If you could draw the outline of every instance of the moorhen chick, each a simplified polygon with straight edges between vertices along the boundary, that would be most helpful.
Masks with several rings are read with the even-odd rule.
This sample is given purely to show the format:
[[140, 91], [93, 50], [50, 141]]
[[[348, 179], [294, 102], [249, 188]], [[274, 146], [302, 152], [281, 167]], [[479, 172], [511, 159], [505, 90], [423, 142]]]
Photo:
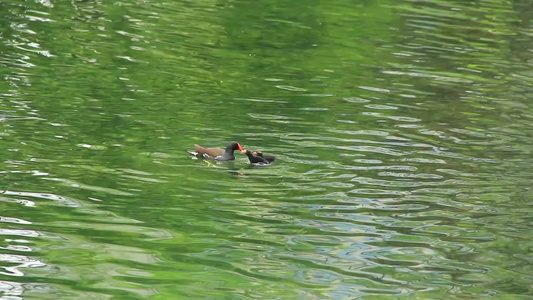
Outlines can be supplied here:
[[195, 144], [195, 150], [191, 150], [187, 151], [189, 153], [199, 158], [219, 160], [220, 161], [235, 160], [234, 151], [237, 150], [244, 151], [240, 144], [237, 142], [231, 142], [226, 148], [225, 150], [220, 148], [213, 148], [203, 147]]
[[256, 151], [252, 153], [256, 156], [258, 156], [263, 158], [269, 163], [271, 163], [276, 159], [275, 156], [268, 156], [262, 155], [264, 154], [260, 151]]
[[257, 164], [262, 165], [269, 164], [272, 162], [270, 162], [266, 159], [263, 157], [254, 155], [250, 150], [244, 150], [240, 152], [246, 154], [251, 164]]

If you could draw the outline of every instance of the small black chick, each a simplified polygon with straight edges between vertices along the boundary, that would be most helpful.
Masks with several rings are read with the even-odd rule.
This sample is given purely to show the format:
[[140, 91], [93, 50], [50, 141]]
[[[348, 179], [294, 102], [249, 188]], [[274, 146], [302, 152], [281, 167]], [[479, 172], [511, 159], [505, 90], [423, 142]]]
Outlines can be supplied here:
[[269, 163], [271, 163], [276, 160], [275, 156], [268, 156], [262, 155], [264, 154], [260, 151], [256, 151], [252, 153], [255, 155], [263, 158]]
[[246, 154], [251, 164], [270, 164], [270, 162], [268, 160], [261, 156], [257, 156], [253, 154], [250, 150], [243, 150], [242, 153]]

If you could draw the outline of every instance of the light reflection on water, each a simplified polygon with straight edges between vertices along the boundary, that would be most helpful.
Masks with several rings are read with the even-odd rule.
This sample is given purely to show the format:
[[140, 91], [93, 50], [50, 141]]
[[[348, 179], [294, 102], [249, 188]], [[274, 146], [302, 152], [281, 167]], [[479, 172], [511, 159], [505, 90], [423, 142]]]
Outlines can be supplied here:
[[[61, 6], [44, 1], [30, 4], [0, 4], [0, 39], [5, 49], [1, 52], [0, 119], [3, 160], [0, 226], [0, 290], [5, 299], [44, 298], [147, 298], [154, 297], [317, 298], [391, 297], [453, 298], [524, 297], [531, 293], [530, 223], [531, 108], [527, 101], [532, 89], [530, 27], [527, 3], [379, 2], [350, 7], [346, 3], [260, 4], [250, 1], [235, 3], [163, 3], [125, 2], [110, 4], [88, 1]], [[221, 146], [237, 139], [243, 146], [277, 156], [276, 162], [269, 167], [252, 168], [241, 155], [235, 162], [215, 163], [190, 159], [184, 151], [196, 143]]]

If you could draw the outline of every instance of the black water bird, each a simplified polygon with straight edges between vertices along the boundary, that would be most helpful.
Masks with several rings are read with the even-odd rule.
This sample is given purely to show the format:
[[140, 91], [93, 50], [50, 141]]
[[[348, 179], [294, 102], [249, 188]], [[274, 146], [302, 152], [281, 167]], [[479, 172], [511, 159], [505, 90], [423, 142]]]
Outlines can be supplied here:
[[195, 150], [190, 150], [186, 152], [199, 158], [210, 159], [221, 161], [235, 160], [234, 151], [238, 150], [242, 152], [244, 150], [241, 145], [237, 142], [231, 142], [226, 148], [225, 150], [220, 148], [215, 148], [203, 147], [195, 144]]
[[269, 163], [270, 163], [274, 162], [276, 158], [275, 157], [275, 156], [262, 155], [264, 154], [260, 151], [256, 151], [252, 153], [256, 156], [258, 156], [263, 158]]
[[[241, 153], [245, 153], [248, 158], [251, 164], [258, 165], [268, 165], [275, 159], [269, 160], [265, 157], [258, 155], [253, 155], [258, 152], [255, 152], [253, 153], [249, 150], [242, 150]], [[268, 158], [272, 158], [274, 157], [270, 157]]]

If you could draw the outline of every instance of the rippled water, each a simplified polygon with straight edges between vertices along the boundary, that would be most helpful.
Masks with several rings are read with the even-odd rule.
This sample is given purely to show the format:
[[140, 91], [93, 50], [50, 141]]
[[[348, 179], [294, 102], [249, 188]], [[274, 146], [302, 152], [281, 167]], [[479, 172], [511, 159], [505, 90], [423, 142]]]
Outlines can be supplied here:
[[[3, 299], [138, 299], [220, 299], [379, 299], [402, 298], [431, 299], [530, 299], [533, 294], [532, 191], [533, 108], [530, 101], [533, 91], [533, 8], [530, 1], [251, 1], [132, 1], [105, 3], [100, 1], [42, 2], [0, 2], [0, 148], [2, 154], [0, 208], [0, 294]], [[272, 167], [250, 167], [242, 154], [233, 162], [215, 163], [191, 159], [185, 151], [195, 144], [224, 147], [230, 140], [277, 157]]]

